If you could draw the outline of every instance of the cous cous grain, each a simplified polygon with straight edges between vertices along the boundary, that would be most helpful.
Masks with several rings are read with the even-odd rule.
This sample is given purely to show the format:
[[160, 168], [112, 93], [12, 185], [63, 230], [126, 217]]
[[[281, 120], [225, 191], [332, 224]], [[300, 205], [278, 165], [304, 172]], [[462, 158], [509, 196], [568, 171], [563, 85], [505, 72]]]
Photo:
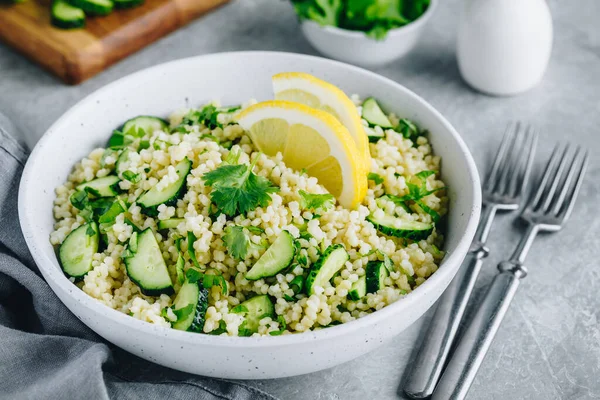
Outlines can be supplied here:
[[[214, 127], [203, 123], [187, 125], [172, 132], [157, 130], [128, 143], [129, 155], [119, 169], [138, 179], [126, 179], [121, 173], [119, 186], [128, 208], [117, 216], [112, 224], [101, 224], [105, 245], [93, 258], [92, 269], [76, 286], [107, 306], [141, 320], [168, 327], [178, 320], [171, 307], [181, 285], [176, 266], [179, 256], [183, 256], [184, 272], [194, 267], [194, 262], [184, 249], [193, 248], [199, 265], [221, 275], [226, 282], [227, 291], [215, 286], [210, 289], [203, 333], [237, 336], [244, 323], [244, 316], [231, 310], [255, 295], [267, 294], [273, 301], [275, 314], [261, 319], [256, 335], [291, 334], [352, 321], [382, 308], [402, 298], [434, 273], [443, 257], [441, 232], [434, 230], [427, 238], [416, 242], [382, 235], [366, 218], [373, 213], [396, 214], [407, 220], [434, 224], [436, 216], [446, 215], [448, 202], [443, 182], [439, 180], [440, 158], [434, 155], [426, 136], [407, 138], [391, 129], [385, 130], [383, 139], [369, 145], [372, 158], [370, 169], [382, 179], [380, 183], [370, 181], [366, 197], [356, 210], [345, 209], [338, 205], [318, 213], [302, 209], [301, 190], [313, 194], [324, 194], [328, 191], [314, 178], [286, 166], [280, 153], [272, 157], [259, 153], [232, 114], [218, 114]], [[269, 180], [279, 189], [270, 195], [270, 203], [233, 218], [215, 214], [211, 199], [211, 188], [204, 183], [203, 175], [223, 165], [230, 154], [238, 154], [238, 164], [248, 164], [257, 158], [254, 173]], [[69, 233], [86, 222], [85, 215], [71, 204], [70, 197], [80, 183], [115, 173], [119, 149], [97, 148], [76, 164], [67, 181], [57, 188], [53, 211], [56, 222], [49, 241], [59, 247]], [[154, 231], [175, 289], [174, 295], [146, 296], [128, 276], [123, 259], [128, 242], [136, 230], [150, 228]], [[294, 237], [298, 248], [294, 265], [275, 276], [250, 282], [244, 276], [284, 229]], [[297, 277], [304, 277], [326, 248], [334, 244], [342, 244], [350, 257], [336, 276], [308, 296], [294, 284]], [[186, 157], [193, 162], [192, 170], [186, 179], [186, 192], [175, 204], [158, 206], [156, 218], [145, 215], [136, 201], [144, 192], [154, 187], [162, 189], [178, 179], [174, 167]], [[383, 288], [358, 300], [350, 300], [348, 294], [354, 284], [364, 275], [368, 261], [389, 258], [394, 267]], [[421, 206], [409, 209], [392, 201], [380, 200], [383, 195], [406, 196], [415, 184], [415, 178], [421, 171], [436, 171], [422, 179], [421, 183], [429, 194], [420, 199]], [[252, 230], [248, 237], [248, 250], [244, 259], [233, 257], [224, 240], [228, 227], [237, 226]], [[190, 109], [172, 114], [170, 120], [171, 128], [180, 127]], [[156, 223], [173, 218], [183, 219], [175, 228], [159, 231]], [[388, 118], [396, 125], [399, 119], [393, 114]], [[353, 96], [360, 113], [360, 98]]]

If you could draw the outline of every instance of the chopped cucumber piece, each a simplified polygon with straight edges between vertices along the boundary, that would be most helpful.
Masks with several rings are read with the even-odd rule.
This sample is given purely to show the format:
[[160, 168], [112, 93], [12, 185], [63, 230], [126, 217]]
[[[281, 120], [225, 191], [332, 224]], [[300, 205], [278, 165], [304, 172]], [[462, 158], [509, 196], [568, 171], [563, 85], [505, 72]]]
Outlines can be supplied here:
[[113, 0], [113, 1], [115, 8], [120, 9], [124, 9], [136, 7], [142, 5], [144, 2], [144, 0]]
[[312, 267], [306, 279], [306, 287], [308, 295], [314, 294], [314, 288], [317, 286], [324, 287], [327, 282], [334, 276], [336, 272], [340, 270], [348, 260], [349, 256], [342, 244], [336, 244], [328, 247], [318, 260]]
[[386, 235], [414, 240], [419, 240], [426, 239], [432, 233], [434, 226], [433, 224], [425, 223], [417, 221], [409, 221], [396, 217], [385, 214], [382, 218], [377, 218], [371, 215], [366, 219], [373, 224], [378, 231]]
[[51, 8], [51, 24], [59, 28], [66, 29], [80, 28], [85, 26], [85, 12], [81, 9], [70, 5], [67, 1], [61, 0], [53, 0]]
[[113, 2], [110, 0], [69, 0], [69, 2], [72, 6], [77, 7], [81, 9], [88, 15], [108, 15], [113, 9]]
[[160, 118], [152, 116], [139, 116], [126, 121], [123, 126], [122, 132], [125, 133], [133, 132], [134, 135], [137, 135], [140, 129], [146, 134], [151, 135], [154, 131], [159, 130], [166, 130], [168, 127], [168, 122]]
[[348, 293], [348, 298], [355, 301], [359, 300], [366, 295], [367, 291], [366, 280], [366, 276], [362, 275], [357, 281], [353, 283], [349, 292]]
[[76, 188], [77, 191], [84, 191], [96, 197], [110, 197], [118, 195], [121, 190], [119, 186], [120, 179], [116, 176], [111, 175], [104, 177], [95, 179], [91, 181], [80, 184]]
[[130, 150], [126, 148], [124, 149], [123, 149], [119, 155], [115, 164], [115, 172], [118, 176], [122, 176], [122, 173], [125, 172], [124, 163], [128, 160], [130, 152]]
[[176, 229], [180, 223], [185, 222], [185, 218], [170, 218], [172, 219], [164, 220], [160, 220], [157, 225], [159, 230], [172, 229]]
[[[150, 296], [156, 296], [162, 294], [174, 294], [173, 286], [161, 251], [152, 230], [148, 228], [137, 235], [137, 247], [133, 255], [125, 258], [126, 271], [129, 277], [141, 290], [143, 294]], [[135, 246], [130, 246], [129, 250], [133, 251]]]
[[169, 206], [175, 205], [180, 197], [184, 194], [186, 187], [186, 178], [190, 171], [192, 166], [192, 163], [187, 157], [176, 166], [176, 172], [179, 178], [173, 183], [160, 190], [155, 186], [141, 196], [136, 203], [142, 207], [142, 212], [149, 216], [158, 216], [158, 207], [162, 204]]
[[382, 131], [377, 131], [374, 129], [370, 127], [363, 127], [367, 135], [368, 139], [370, 143], [374, 143], [384, 138], [386, 134]]
[[242, 325], [248, 332], [250, 334], [258, 332], [259, 323], [262, 318], [269, 317], [273, 318], [275, 316], [275, 312], [273, 304], [267, 295], [259, 295], [245, 301], [231, 311], [234, 312], [244, 313], [245, 320]]
[[70, 277], [77, 279], [81, 279], [85, 275], [92, 269], [92, 262], [94, 254], [98, 251], [99, 241], [99, 235], [98, 228], [95, 222], [90, 222], [79, 227], [72, 231], [64, 240], [59, 249], [59, 257], [62, 268], [65, 274]]
[[286, 231], [282, 231], [278, 237], [268, 249], [263, 254], [246, 275], [245, 278], [252, 281], [257, 280], [261, 278], [273, 276], [289, 266], [293, 260], [295, 253], [294, 239], [290, 233]]
[[373, 97], [369, 97], [369, 98], [365, 100], [362, 106], [362, 117], [371, 125], [375, 125], [379, 126], [384, 129], [393, 128], [392, 124], [388, 118], [382, 110], [377, 102]]
[[370, 261], [367, 265], [365, 274], [366, 280], [366, 289], [367, 293], [375, 293], [384, 287], [384, 280], [388, 275], [388, 271], [383, 261]]
[[203, 332], [206, 311], [208, 307], [208, 290], [199, 286], [198, 283], [192, 283], [186, 280], [181, 287], [174, 301], [173, 309], [176, 315], [178, 315], [178, 320], [172, 326], [174, 329], [199, 333]]

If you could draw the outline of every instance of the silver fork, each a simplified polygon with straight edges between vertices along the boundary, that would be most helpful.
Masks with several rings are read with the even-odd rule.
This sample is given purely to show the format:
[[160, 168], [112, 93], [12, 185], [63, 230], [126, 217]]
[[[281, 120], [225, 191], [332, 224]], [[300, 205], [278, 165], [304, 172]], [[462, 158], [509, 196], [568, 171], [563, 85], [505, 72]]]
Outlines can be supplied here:
[[483, 187], [483, 203], [485, 210], [470, 250], [471, 257], [459, 270], [456, 276], [439, 300], [433, 319], [415, 360], [411, 366], [411, 372], [404, 384], [404, 393], [413, 398], [425, 398], [431, 395], [440, 376], [476, 280], [481, 269], [483, 259], [488, 255], [489, 251], [485, 245], [495, 216], [498, 211], [514, 211], [518, 209], [529, 178], [538, 135], [531, 129], [517, 123], [508, 126], [489, 173]]
[[528, 274], [524, 264], [526, 257], [537, 234], [542, 231], [555, 232], [562, 228], [572, 211], [583, 180], [588, 161], [588, 153], [579, 147], [572, 153], [567, 146], [556, 146], [549, 160], [537, 191], [531, 198], [521, 214], [521, 218], [528, 223], [528, 228], [510, 259], [498, 265], [499, 272], [491, 283], [487, 293], [457, 346], [432, 397], [433, 400], [448, 399], [464, 399], [503, 319], [522, 279]]

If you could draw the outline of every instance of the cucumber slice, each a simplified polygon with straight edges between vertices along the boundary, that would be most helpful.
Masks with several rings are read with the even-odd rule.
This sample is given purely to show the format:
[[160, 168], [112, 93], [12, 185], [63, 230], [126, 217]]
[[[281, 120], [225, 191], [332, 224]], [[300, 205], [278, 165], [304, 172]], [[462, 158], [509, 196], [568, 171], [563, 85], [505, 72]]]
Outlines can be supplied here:
[[122, 128], [122, 132], [128, 134], [126, 133], [132, 132], [134, 136], [138, 136], [138, 132], [140, 129], [144, 131], [144, 133], [150, 135], [156, 130], [166, 130], [168, 127], [168, 122], [160, 118], [152, 116], [139, 116], [129, 120], [125, 122]]
[[318, 260], [312, 267], [306, 279], [306, 287], [308, 295], [314, 294], [314, 287], [318, 286], [323, 287], [333, 277], [335, 273], [341, 269], [349, 258], [349, 256], [342, 244], [336, 244], [328, 247]]
[[121, 190], [119, 186], [120, 179], [116, 176], [111, 175], [104, 177], [95, 179], [91, 181], [80, 184], [76, 188], [77, 191], [84, 191], [96, 197], [112, 197], [118, 195]]
[[185, 222], [185, 218], [170, 218], [172, 219], [164, 220], [160, 220], [157, 225], [159, 230], [172, 229], [176, 229], [181, 222]]
[[278, 237], [268, 249], [263, 254], [246, 275], [245, 278], [252, 281], [267, 277], [274, 276], [281, 271], [289, 266], [293, 260], [295, 253], [294, 239], [290, 233], [286, 231], [282, 231]]
[[388, 271], [383, 261], [371, 261], [367, 263], [365, 278], [366, 276], [366, 289], [367, 293], [375, 293], [379, 290], [384, 287], [384, 280], [388, 275]]
[[99, 235], [98, 228], [95, 222], [90, 222], [79, 227], [72, 231], [64, 240], [59, 249], [59, 257], [62, 268], [66, 275], [77, 280], [83, 278], [92, 268], [92, 262], [94, 254], [98, 251], [99, 241]]
[[377, 102], [373, 97], [369, 97], [363, 102], [362, 109], [362, 116], [369, 124], [373, 125], [377, 125], [385, 129], [393, 128], [392, 124], [388, 118], [382, 110]]
[[118, 176], [122, 176], [122, 173], [125, 172], [124, 164], [128, 159], [130, 151], [130, 150], [126, 148], [124, 149], [123, 149], [119, 155], [115, 164], [115, 172]]
[[186, 158], [176, 166], [176, 171], [179, 177], [175, 182], [169, 185], [162, 190], [158, 190], [155, 186], [145, 193], [138, 199], [137, 203], [142, 209], [143, 213], [149, 216], [158, 216], [158, 206], [162, 204], [169, 206], [175, 205], [180, 197], [184, 194], [186, 187], [186, 178], [190, 171], [192, 166], [192, 162]]
[[184, 316], [172, 325], [173, 329], [202, 333], [205, 320], [205, 316], [208, 305], [208, 289], [202, 288], [196, 283], [192, 283], [186, 280], [181, 287], [174, 301], [173, 310], [176, 312], [190, 306], [191, 310]]
[[123, 9], [132, 8], [142, 5], [144, 2], [144, 0], [113, 0], [113, 1], [115, 8], [119, 9]]
[[370, 127], [363, 127], [367, 135], [368, 139], [370, 143], [375, 143], [385, 137], [385, 133], [383, 131], [379, 132], [378, 132], [374, 129]]
[[377, 218], [371, 215], [366, 219], [373, 224], [378, 231], [386, 235], [401, 238], [411, 239], [416, 241], [426, 239], [433, 231], [434, 226], [435, 225], [416, 221], [409, 221], [396, 217], [385, 214], [382, 218]]
[[52, 2], [51, 11], [51, 24], [59, 28], [68, 29], [80, 28], [85, 26], [85, 14], [83, 10], [73, 6], [63, 0], [56, 0]]
[[367, 291], [366, 276], [362, 275], [357, 281], [353, 283], [349, 292], [348, 293], [348, 298], [355, 301], [359, 300], [366, 295]]
[[98, 16], [108, 15], [113, 9], [113, 2], [110, 0], [69, 0], [69, 3], [73, 6], [81, 9], [88, 15], [100, 15]]
[[[273, 304], [267, 295], [259, 295], [247, 300], [236, 307], [231, 311], [236, 312], [244, 313], [245, 315], [244, 329], [248, 330], [250, 334], [258, 332], [258, 329], [260, 320], [266, 317], [274, 317], [275, 313]], [[237, 309], [240, 311], [233, 311]]]
[[164, 293], [170, 295], [174, 292], [172, 283], [161, 251], [152, 230], [148, 228], [137, 235], [137, 248], [133, 255], [124, 259], [128, 276], [141, 290], [143, 294], [150, 296], [156, 296]]

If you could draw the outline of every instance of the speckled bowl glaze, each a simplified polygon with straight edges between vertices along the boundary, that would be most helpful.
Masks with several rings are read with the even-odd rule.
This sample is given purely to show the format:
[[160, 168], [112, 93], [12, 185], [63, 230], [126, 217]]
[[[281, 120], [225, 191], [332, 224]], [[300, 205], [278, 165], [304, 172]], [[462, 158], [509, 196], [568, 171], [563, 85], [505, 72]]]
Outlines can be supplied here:
[[[285, 377], [313, 372], [349, 361], [382, 345], [413, 323], [438, 299], [455, 274], [468, 250], [479, 218], [481, 197], [478, 173], [468, 149], [456, 131], [431, 105], [399, 84], [363, 69], [316, 57], [276, 52], [236, 52], [202, 56], [174, 61], [141, 71], [119, 80], [91, 94], [63, 115], [43, 136], [31, 154], [24, 171], [19, 190], [19, 217], [27, 244], [45, 279], [62, 302], [82, 321], [105, 339], [142, 358], [179, 370], [215, 377], [245, 379]], [[313, 332], [273, 337], [221, 337], [183, 332], [146, 323], [109, 308], [82, 292], [63, 275], [49, 238], [53, 225], [54, 188], [64, 182], [73, 165], [95, 147], [104, 146], [112, 130], [127, 119], [140, 114], [165, 116], [180, 108], [201, 104], [216, 98], [229, 105], [252, 99], [264, 100], [272, 98], [271, 75], [283, 71], [304, 71], [334, 83], [347, 92], [375, 96], [386, 109], [413, 120], [431, 132], [430, 137], [435, 152], [443, 158], [442, 177], [449, 187], [450, 205], [446, 236], [447, 255], [438, 271], [412, 293], [388, 307], [352, 322]]]

